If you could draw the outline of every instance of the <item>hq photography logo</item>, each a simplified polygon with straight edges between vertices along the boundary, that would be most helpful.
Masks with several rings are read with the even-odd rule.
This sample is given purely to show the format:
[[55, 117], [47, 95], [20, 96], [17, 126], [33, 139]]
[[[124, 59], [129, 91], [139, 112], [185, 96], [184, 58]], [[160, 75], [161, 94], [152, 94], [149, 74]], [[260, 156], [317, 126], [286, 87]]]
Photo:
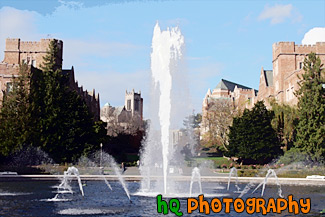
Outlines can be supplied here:
[[[270, 213], [277, 214], [281, 214], [282, 212], [287, 210], [290, 213], [297, 214], [301, 213], [306, 214], [310, 212], [311, 206], [311, 200], [310, 198], [295, 200], [293, 199], [293, 195], [288, 195], [287, 199], [283, 198], [276, 198], [278, 199], [270, 198], [268, 199], [251, 197], [246, 199], [238, 198], [235, 199], [231, 198], [212, 198], [211, 201], [205, 200], [204, 195], [202, 194], [195, 198], [191, 197], [186, 199], [187, 203], [186, 212], [188, 214], [192, 214], [194, 210], [202, 214], [219, 213], [223, 211], [225, 213], [235, 212], [236, 213], [241, 213], [245, 212], [248, 214], [259, 213], [263, 215]], [[183, 216], [183, 213], [179, 199], [175, 198], [170, 198], [168, 202], [162, 198], [162, 195], [157, 195], [156, 199], [157, 205], [157, 212], [165, 215], [169, 213], [169, 212], [173, 213], [177, 216]]]

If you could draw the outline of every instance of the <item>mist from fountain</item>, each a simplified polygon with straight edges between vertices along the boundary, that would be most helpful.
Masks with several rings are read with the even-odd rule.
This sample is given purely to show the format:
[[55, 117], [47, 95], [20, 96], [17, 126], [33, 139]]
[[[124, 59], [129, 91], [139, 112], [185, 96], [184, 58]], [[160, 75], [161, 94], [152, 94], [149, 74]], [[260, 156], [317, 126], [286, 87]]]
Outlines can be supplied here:
[[93, 160], [92, 160], [84, 156], [81, 157], [78, 162], [78, 168], [91, 168], [91, 171], [86, 171], [87, 173], [91, 173], [95, 172], [96, 176], [97, 174], [100, 175], [102, 177], [105, 183], [110, 190], [112, 190], [112, 188], [110, 184], [106, 178], [104, 174], [104, 169], [105, 168], [101, 167], [101, 163], [99, 167], [94, 161], [95, 160], [99, 160], [96, 158], [100, 157], [99, 162], [100, 162], [102, 158], [102, 154], [100, 155], [97, 153], [95, 153], [93, 157], [95, 159]]
[[[104, 171], [105, 168], [109, 168], [113, 169], [113, 170], [125, 192], [125, 193], [130, 201], [131, 201], [130, 195], [126, 185], [125, 181], [122, 176], [121, 172], [116, 163], [114, 157], [105, 152], [100, 151], [93, 153], [93, 155], [89, 157], [91, 158], [84, 157], [80, 159], [78, 164], [81, 166], [86, 167], [90, 167], [92, 171], [94, 168], [98, 168], [99, 175], [102, 177], [105, 183], [110, 190], [112, 190], [112, 188], [105, 176]], [[96, 165], [95, 161], [96, 162], [98, 163]]]

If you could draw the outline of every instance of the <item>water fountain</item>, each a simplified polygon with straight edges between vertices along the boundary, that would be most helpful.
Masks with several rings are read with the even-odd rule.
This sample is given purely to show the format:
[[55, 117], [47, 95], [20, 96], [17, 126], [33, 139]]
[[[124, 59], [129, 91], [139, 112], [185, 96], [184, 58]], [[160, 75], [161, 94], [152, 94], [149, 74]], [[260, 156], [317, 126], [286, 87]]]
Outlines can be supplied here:
[[[182, 49], [184, 45], [184, 38], [178, 28], [166, 29], [168, 30], [162, 32], [157, 22], [155, 27], [152, 42], [151, 64], [152, 78], [154, 84], [153, 93], [159, 96], [159, 102], [154, 104], [158, 104], [158, 108], [151, 108], [154, 110], [153, 115], [158, 114], [158, 116], [152, 117], [145, 147], [141, 157], [141, 165], [140, 169], [141, 175], [146, 177], [142, 184], [142, 190], [150, 192], [159, 192], [165, 195], [175, 191], [174, 186], [169, 183], [168, 171], [170, 166], [170, 159], [174, 151], [171, 147], [170, 140], [171, 112], [172, 107], [171, 104], [172, 78], [173, 74], [177, 68], [177, 64], [182, 57]], [[157, 180], [157, 185], [155, 186], [151, 185], [150, 177], [155, 169], [153, 165], [162, 165], [162, 173], [158, 174], [164, 178], [161, 180]], [[157, 156], [157, 152], [162, 153], [161, 158]]]
[[107, 156], [109, 156], [109, 160], [111, 167], [113, 167], [115, 173], [118, 177], [118, 179], [122, 186], [129, 200], [131, 201], [130, 195], [125, 182], [119, 169], [118, 168], [116, 163], [113, 157], [109, 155]]
[[198, 167], [194, 167], [196, 168], [193, 168], [192, 173], [190, 187], [190, 198], [192, 195], [192, 191], [193, 183], [196, 182], [198, 183], [199, 187], [199, 193], [202, 194], [202, 190], [201, 179], [200, 171]]
[[[77, 163], [78, 168], [90, 168], [92, 169], [84, 172], [89, 173], [94, 173], [95, 171], [95, 175], [100, 175], [109, 189], [112, 191], [112, 188], [110, 184], [106, 178], [104, 174], [104, 167], [102, 167], [103, 152], [101, 151], [99, 162], [100, 162], [99, 167], [98, 166], [94, 161], [94, 159], [92, 160], [87, 157], [83, 156], [79, 159], [78, 164]], [[93, 157], [96, 158], [98, 158], [98, 153], [99, 152], [95, 153]]]
[[238, 173], [236, 168], [234, 167], [232, 167], [229, 173], [228, 182], [227, 189], [229, 192], [230, 183], [232, 175], [234, 175], [235, 179], [235, 186], [238, 192], [239, 190], [240, 192], [240, 187], [238, 185], [238, 176], [237, 172]]
[[68, 170], [64, 172], [64, 176], [62, 181], [60, 185], [59, 184], [59, 188], [68, 189], [71, 193], [72, 191], [70, 184], [69, 186], [70, 178], [74, 176], [77, 178], [77, 179], [79, 186], [80, 191], [83, 197], [84, 195], [84, 193], [81, 181], [79, 172], [77, 168], [72, 166], [67, 169]]
[[44, 201], [66, 201], [69, 199], [65, 199], [59, 198], [59, 195], [66, 194], [64, 193], [69, 193], [73, 194], [73, 192], [72, 188], [70, 184], [72, 178], [75, 177], [76, 177], [78, 182], [80, 191], [83, 197], [84, 197], [84, 193], [81, 180], [80, 177], [79, 170], [75, 167], [71, 166], [73, 167], [69, 167], [64, 173], [64, 176], [61, 182], [57, 188], [58, 189], [58, 193], [51, 199], [47, 199]]
[[259, 188], [263, 185], [261, 195], [263, 198], [265, 187], [266, 183], [267, 185], [268, 177], [269, 179], [272, 175], [275, 179], [276, 183], [278, 187], [278, 196], [282, 198], [283, 198], [281, 186], [278, 180], [278, 178], [275, 171], [273, 169], [269, 169], [267, 172], [267, 173], [264, 180], [256, 187], [252, 193], [253, 193]]

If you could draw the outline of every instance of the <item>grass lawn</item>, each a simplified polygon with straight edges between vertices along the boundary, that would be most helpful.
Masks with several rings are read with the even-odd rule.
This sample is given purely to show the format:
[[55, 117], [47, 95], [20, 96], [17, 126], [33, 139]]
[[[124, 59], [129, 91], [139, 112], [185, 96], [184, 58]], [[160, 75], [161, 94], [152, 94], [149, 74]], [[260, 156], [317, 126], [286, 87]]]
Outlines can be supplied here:
[[228, 166], [233, 162], [223, 157], [202, 157], [200, 158], [192, 158], [192, 161], [197, 164], [201, 164], [206, 161], [211, 161], [213, 162], [213, 166], [216, 168], [220, 168], [222, 164], [223, 165], [227, 165]]

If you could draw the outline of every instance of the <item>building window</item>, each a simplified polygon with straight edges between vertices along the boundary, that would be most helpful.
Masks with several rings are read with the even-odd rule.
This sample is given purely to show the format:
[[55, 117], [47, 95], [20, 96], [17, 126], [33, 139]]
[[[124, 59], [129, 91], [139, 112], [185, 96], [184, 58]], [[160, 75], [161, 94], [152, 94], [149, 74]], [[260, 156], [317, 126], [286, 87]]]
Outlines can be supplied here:
[[127, 110], [131, 110], [131, 100], [127, 100]]
[[36, 60], [32, 60], [32, 66], [35, 67], [36, 67]]
[[6, 92], [8, 93], [13, 91], [13, 83], [11, 82], [7, 82], [6, 85]]
[[23, 64], [27, 64], [27, 63], [26, 59], [23, 59], [22, 62]]
[[294, 97], [294, 87], [293, 86], [289, 88], [286, 90], [286, 101], [292, 100]]
[[135, 100], [134, 104], [135, 102], [134, 109], [135, 111], [139, 111], [139, 100]]
[[300, 62], [299, 65], [299, 69], [302, 69], [303, 67], [303, 62]]

